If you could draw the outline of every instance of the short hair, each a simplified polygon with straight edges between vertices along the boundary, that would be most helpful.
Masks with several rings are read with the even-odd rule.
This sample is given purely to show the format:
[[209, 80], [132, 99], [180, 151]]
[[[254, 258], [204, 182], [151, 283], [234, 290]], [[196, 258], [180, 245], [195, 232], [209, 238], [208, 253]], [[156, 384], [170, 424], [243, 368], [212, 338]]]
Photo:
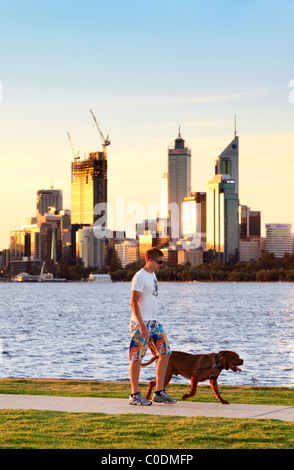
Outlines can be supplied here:
[[163, 252], [159, 249], [156, 247], [154, 247], [148, 250], [147, 251], [145, 256], [145, 260], [148, 261], [151, 259], [156, 259], [161, 256], [164, 256]]

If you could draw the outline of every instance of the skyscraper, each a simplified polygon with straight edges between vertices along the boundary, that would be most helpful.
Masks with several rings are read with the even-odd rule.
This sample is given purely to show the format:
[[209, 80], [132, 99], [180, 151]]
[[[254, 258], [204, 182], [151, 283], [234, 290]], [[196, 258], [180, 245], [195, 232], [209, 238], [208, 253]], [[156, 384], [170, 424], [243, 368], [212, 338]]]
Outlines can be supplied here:
[[93, 225], [96, 220], [99, 216], [94, 215], [94, 208], [97, 203], [107, 203], [107, 158], [105, 152], [94, 152], [89, 154], [89, 158], [83, 161], [73, 160], [71, 168], [71, 224], [78, 224]]
[[189, 236], [193, 235], [197, 233], [201, 238], [201, 242], [205, 243], [206, 239], [206, 192], [192, 192], [191, 195], [185, 198], [182, 206], [183, 210], [183, 236]]
[[38, 190], [37, 193], [37, 215], [42, 215], [42, 216], [49, 212], [49, 208], [54, 206], [56, 210], [59, 211], [63, 209], [63, 205], [62, 190], [58, 190], [51, 188], [52, 189], [42, 190]]
[[207, 187], [207, 228], [206, 237], [207, 251], [210, 251], [209, 256], [210, 260], [222, 260], [226, 262], [236, 262], [239, 258], [239, 233], [238, 212], [239, 202], [237, 193], [235, 191], [235, 183], [230, 175], [225, 175], [217, 174], [212, 181], [209, 181]]
[[182, 234], [182, 229], [181, 224], [182, 216], [181, 205], [183, 202], [185, 197], [189, 196], [191, 192], [191, 148], [186, 144], [179, 131], [178, 138], [168, 147], [168, 197], [169, 211], [172, 212], [171, 204], [176, 204], [178, 209], [178, 221], [174, 220], [173, 224], [178, 226], [171, 227], [175, 235], [178, 231], [180, 237]]
[[235, 182], [235, 192], [239, 195], [239, 137], [237, 136], [235, 130], [235, 135], [232, 141], [218, 157], [215, 163], [215, 174], [221, 174], [230, 175]]

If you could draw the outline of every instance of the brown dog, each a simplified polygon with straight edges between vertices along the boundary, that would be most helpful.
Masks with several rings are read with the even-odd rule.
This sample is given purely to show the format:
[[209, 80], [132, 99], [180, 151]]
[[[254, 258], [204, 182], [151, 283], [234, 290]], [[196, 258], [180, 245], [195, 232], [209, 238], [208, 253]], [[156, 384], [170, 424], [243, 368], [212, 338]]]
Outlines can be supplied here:
[[[230, 403], [222, 398], [218, 389], [217, 380], [219, 375], [223, 369], [230, 369], [236, 372], [241, 370], [237, 366], [242, 365], [243, 361], [238, 354], [232, 351], [223, 350], [217, 354], [213, 353], [207, 354], [199, 354], [195, 355], [184, 352], [175, 351], [170, 355], [164, 383], [165, 388], [173, 376], [179, 374], [188, 379], [191, 379], [191, 392], [182, 396], [182, 400], [195, 396], [198, 382], [209, 380], [212, 389], [217, 399], [223, 404], [227, 404]], [[146, 397], [148, 399], [150, 398], [152, 390], [156, 384], [156, 380], [150, 382]], [[151, 360], [144, 364], [142, 364], [143, 367], [148, 365], [158, 358], [158, 356], [154, 356]]]

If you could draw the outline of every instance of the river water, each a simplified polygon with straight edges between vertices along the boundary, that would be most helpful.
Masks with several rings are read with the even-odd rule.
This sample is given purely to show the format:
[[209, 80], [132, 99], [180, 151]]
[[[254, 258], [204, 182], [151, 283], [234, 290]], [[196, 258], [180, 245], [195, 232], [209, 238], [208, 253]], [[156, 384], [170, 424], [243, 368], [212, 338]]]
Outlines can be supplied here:
[[[0, 359], [0, 377], [15, 377], [87, 379], [113, 381], [129, 380], [129, 363], [128, 356], [131, 283], [0, 283], [1, 308]], [[166, 283], [160, 282], [159, 287], [160, 320], [167, 334], [172, 350], [186, 351], [194, 354], [216, 352], [225, 349], [236, 351], [244, 360], [241, 372], [223, 371], [218, 380], [220, 384], [233, 385], [281, 386], [294, 387], [294, 283]], [[155, 377], [155, 363], [141, 370], [141, 380], [147, 381]], [[186, 383], [190, 381], [180, 377], [173, 377], [172, 382]], [[152, 356], [148, 350], [146, 360]]]

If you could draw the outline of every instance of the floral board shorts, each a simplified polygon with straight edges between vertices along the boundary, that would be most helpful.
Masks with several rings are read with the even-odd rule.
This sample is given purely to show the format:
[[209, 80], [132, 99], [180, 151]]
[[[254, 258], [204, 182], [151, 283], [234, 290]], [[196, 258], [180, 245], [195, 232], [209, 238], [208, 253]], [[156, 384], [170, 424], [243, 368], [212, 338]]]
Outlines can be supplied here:
[[162, 326], [159, 322], [153, 320], [145, 322], [150, 334], [149, 339], [145, 339], [141, 336], [140, 331], [139, 325], [137, 321], [131, 321], [130, 326], [130, 332], [131, 338], [129, 350], [129, 357], [131, 361], [141, 361], [144, 357], [147, 350], [147, 346], [149, 347], [153, 355], [158, 355], [171, 354], [171, 350], [169, 346], [167, 338]]

